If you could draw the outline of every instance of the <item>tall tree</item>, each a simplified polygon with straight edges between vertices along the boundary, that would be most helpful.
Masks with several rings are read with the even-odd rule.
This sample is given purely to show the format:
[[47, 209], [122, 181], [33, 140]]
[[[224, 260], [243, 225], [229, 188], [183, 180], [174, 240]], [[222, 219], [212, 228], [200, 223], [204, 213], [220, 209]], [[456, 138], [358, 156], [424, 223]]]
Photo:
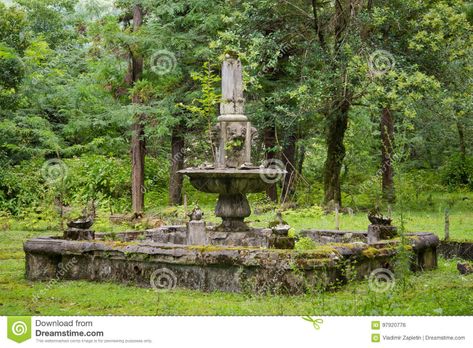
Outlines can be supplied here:
[[[145, 124], [145, 114], [139, 113], [135, 115], [132, 127], [131, 149], [132, 171], [132, 208], [134, 216], [138, 217], [142, 215], [144, 210], [144, 204], [145, 152], [146, 151], [144, 130]], [[128, 79], [131, 85], [135, 85], [141, 78], [143, 71], [143, 57], [140, 51], [136, 49], [130, 51], [131, 59], [129, 65]], [[143, 10], [140, 4], [135, 4], [133, 10], [133, 31], [137, 32], [140, 28], [143, 22]], [[132, 102], [136, 104], [141, 104], [139, 92], [132, 95]]]
[[392, 162], [394, 153], [394, 118], [390, 109], [387, 107], [382, 110], [380, 126], [381, 140], [381, 160], [382, 182], [382, 190], [384, 198], [390, 203], [393, 203], [395, 199], [394, 186], [394, 171]]
[[[275, 153], [276, 155], [275, 149], [276, 145], [276, 131], [274, 125], [269, 125], [264, 128], [263, 133], [263, 143], [265, 150], [265, 159], [269, 164], [276, 158]], [[276, 184], [271, 184], [266, 188], [266, 193], [269, 199], [274, 202], [278, 201], [277, 187]]]
[[[351, 30], [356, 34], [359, 29], [353, 26], [352, 22], [359, 9], [357, 1], [351, 0], [336, 0], [332, 14], [333, 28], [330, 34], [333, 39], [333, 47], [326, 46], [324, 41], [320, 41], [325, 35], [320, 36], [321, 32], [321, 24], [317, 25], [318, 36], [320, 44], [325, 53], [330, 59], [329, 65], [334, 77], [334, 82], [329, 105], [325, 110], [327, 133], [326, 131], [327, 153], [324, 171], [324, 203], [332, 202], [341, 205], [342, 203], [342, 197], [340, 176], [343, 163], [346, 153], [344, 141], [345, 133], [348, 126], [348, 118], [351, 105], [353, 92], [350, 89], [348, 70], [348, 66], [351, 56], [347, 55], [344, 48], [350, 44], [348, 38]], [[317, 12], [315, 0], [312, 4], [315, 13]], [[323, 29], [327, 32], [328, 28]]]
[[171, 164], [170, 169], [169, 192], [169, 205], [181, 205], [183, 202], [182, 191], [183, 179], [183, 175], [177, 172], [184, 168], [184, 154], [185, 144], [184, 133], [184, 129], [181, 125], [177, 125], [172, 129], [171, 142]]

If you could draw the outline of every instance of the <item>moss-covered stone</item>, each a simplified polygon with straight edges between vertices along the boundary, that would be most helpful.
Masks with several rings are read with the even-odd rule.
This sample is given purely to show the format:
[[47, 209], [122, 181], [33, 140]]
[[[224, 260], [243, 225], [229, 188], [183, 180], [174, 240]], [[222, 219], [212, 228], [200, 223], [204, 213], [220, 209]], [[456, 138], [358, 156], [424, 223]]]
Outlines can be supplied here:
[[209, 291], [242, 291], [246, 284], [252, 284], [251, 288], [255, 291], [262, 290], [272, 292], [276, 289], [291, 293], [299, 293], [308, 288], [338, 286], [349, 278], [358, 279], [368, 275], [374, 267], [384, 267], [399, 251], [400, 246], [416, 257], [412, 258], [415, 271], [436, 268], [436, 237], [427, 234], [419, 236], [419, 241], [409, 240], [412, 244], [403, 245], [398, 241], [380, 242], [373, 245], [362, 243], [339, 243], [319, 245], [310, 250], [271, 249], [252, 247], [235, 247], [214, 245], [204, 246], [192, 246], [165, 244], [148, 241], [95, 241], [91, 242], [41, 238], [29, 240], [23, 245], [27, 258], [27, 277], [31, 280], [41, 280], [53, 277], [60, 264], [65, 264], [72, 259], [78, 260], [64, 275], [64, 279], [85, 279], [101, 281], [112, 281], [143, 286], [150, 286], [150, 277], [157, 271], [165, 270], [171, 272], [179, 287]]

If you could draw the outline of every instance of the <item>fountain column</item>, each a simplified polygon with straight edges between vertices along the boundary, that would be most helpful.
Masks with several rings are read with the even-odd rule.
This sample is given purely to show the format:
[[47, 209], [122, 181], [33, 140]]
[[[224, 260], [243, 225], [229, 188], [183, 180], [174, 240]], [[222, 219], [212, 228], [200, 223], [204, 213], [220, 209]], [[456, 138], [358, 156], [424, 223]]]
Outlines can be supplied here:
[[226, 58], [222, 65], [222, 100], [220, 106], [220, 115], [218, 118], [218, 125], [219, 137], [216, 164], [216, 168], [238, 168], [247, 166], [251, 166], [251, 146], [252, 128], [250, 123], [244, 113], [243, 79], [241, 62], [227, 54]]
[[[251, 167], [251, 148], [252, 128], [250, 123], [244, 113], [243, 79], [242, 66], [240, 60], [227, 54], [222, 66], [222, 100], [220, 106], [220, 114], [217, 125], [219, 136], [216, 164], [216, 168], [225, 170], [230, 168], [241, 169]], [[215, 210], [216, 216], [221, 217], [223, 221], [221, 228], [229, 230], [245, 230], [248, 228], [243, 219], [251, 214], [251, 210], [243, 188], [240, 192], [234, 192], [220, 193]]]

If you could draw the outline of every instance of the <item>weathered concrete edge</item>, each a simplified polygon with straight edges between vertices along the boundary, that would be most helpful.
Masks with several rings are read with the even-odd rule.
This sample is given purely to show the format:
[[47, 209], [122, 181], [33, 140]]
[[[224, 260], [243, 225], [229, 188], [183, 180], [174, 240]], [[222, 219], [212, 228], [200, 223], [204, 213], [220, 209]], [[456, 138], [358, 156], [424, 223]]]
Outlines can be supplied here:
[[[392, 258], [398, 250], [399, 242], [391, 241], [382, 241], [373, 245], [359, 243], [324, 246], [316, 250], [302, 252], [285, 250], [232, 247], [199, 247], [164, 244], [147, 241], [126, 243], [109, 241], [72, 241], [50, 238], [36, 238], [24, 242], [24, 248], [26, 255], [26, 275], [29, 280], [68, 279], [79, 279], [99, 281], [110, 281], [149, 287], [151, 276], [155, 270], [168, 269], [175, 274], [177, 287], [210, 291], [220, 291], [239, 292], [249, 288], [251, 292], [270, 291], [283, 288], [285, 293], [301, 293], [311, 286], [323, 284], [339, 283], [344, 277], [345, 260], [358, 260], [356, 267], [357, 278], [362, 278], [378, 267], [391, 268]], [[414, 268], [428, 270], [436, 267], [436, 236], [428, 234], [411, 239]]]

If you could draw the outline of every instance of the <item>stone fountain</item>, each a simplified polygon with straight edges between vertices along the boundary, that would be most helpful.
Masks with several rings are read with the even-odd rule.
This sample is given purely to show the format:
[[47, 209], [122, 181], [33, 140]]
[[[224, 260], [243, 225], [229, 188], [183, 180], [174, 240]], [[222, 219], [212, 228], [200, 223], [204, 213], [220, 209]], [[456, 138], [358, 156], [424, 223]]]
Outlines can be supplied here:
[[80, 279], [99, 281], [112, 281], [160, 289], [186, 288], [207, 291], [252, 292], [265, 293], [270, 292], [299, 293], [347, 281], [347, 272], [361, 279], [382, 269], [392, 268], [401, 243], [406, 243], [405, 248], [411, 255], [411, 268], [416, 271], [436, 268], [438, 239], [436, 235], [426, 232], [407, 234], [401, 240], [395, 227], [373, 220], [367, 231], [337, 231], [312, 229], [298, 232], [300, 236], [312, 239], [318, 245], [312, 250], [294, 250], [294, 239], [288, 235], [289, 228], [280, 217], [279, 225], [265, 228], [254, 228], [244, 222], [251, 212], [246, 193], [265, 191], [266, 186], [285, 174], [285, 169], [252, 165], [251, 158], [252, 139], [256, 131], [245, 116], [241, 61], [228, 55], [222, 65], [222, 91], [223, 99], [215, 131], [216, 158], [213, 165], [186, 169], [180, 172], [188, 176], [193, 186], [202, 191], [220, 195], [214, 213], [223, 220], [219, 227], [207, 226], [198, 207], [189, 216], [190, 220], [186, 225], [166, 226], [155, 229], [117, 233], [94, 233], [88, 225], [72, 223], [62, 237], [43, 237], [27, 240], [24, 244], [26, 259], [26, 276], [29, 280]]
[[270, 183], [272, 178], [282, 178], [286, 173], [285, 169], [272, 166], [253, 166], [251, 159], [252, 140], [256, 132], [244, 112], [243, 78], [241, 61], [228, 55], [222, 65], [222, 101], [220, 107], [221, 114], [218, 118], [218, 123], [214, 130], [216, 150], [214, 165], [206, 168], [189, 168], [179, 172], [189, 176], [192, 185], [200, 191], [219, 194], [214, 214], [222, 219], [222, 224], [215, 229], [219, 231], [250, 231], [248, 227], [243, 220], [251, 214], [250, 206], [246, 197], [247, 193], [263, 192]]

